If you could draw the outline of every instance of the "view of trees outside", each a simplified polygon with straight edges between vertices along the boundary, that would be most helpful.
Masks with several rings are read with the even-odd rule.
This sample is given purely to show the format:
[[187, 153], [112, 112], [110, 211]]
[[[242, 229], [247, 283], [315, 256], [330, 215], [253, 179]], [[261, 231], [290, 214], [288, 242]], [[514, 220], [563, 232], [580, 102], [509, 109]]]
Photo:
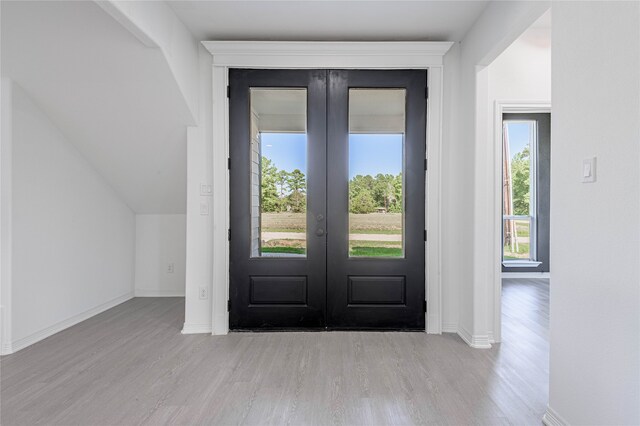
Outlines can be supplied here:
[[261, 161], [261, 177], [262, 181], [261, 192], [261, 213], [287, 212], [302, 213], [306, 212], [306, 177], [304, 173], [297, 168], [291, 171], [279, 170], [268, 157], [262, 156]]
[[511, 161], [511, 172], [513, 199], [513, 215], [530, 215], [530, 190], [531, 186], [530, 181], [531, 177], [530, 168], [530, 150], [528, 145], [523, 150], [515, 154]]
[[[504, 204], [504, 214], [511, 216], [531, 216], [531, 160], [530, 149], [531, 143], [530, 139], [532, 134], [531, 127], [534, 123], [524, 122], [509, 123], [505, 126], [504, 149], [504, 154], [509, 160], [508, 164], [505, 163], [504, 172], [505, 191]], [[508, 260], [527, 259], [531, 258], [530, 249], [530, 219], [505, 219], [504, 224], [503, 259]]]
[[[261, 199], [261, 212], [266, 213], [283, 212], [304, 213], [306, 209], [306, 175], [298, 169], [291, 171], [279, 170], [268, 157], [262, 156], [261, 163], [262, 184]], [[381, 211], [385, 212], [402, 213], [402, 173], [395, 176], [390, 174], [377, 174], [374, 178], [370, 175], [357, 175], [349, 181], [349, 213], [364, 214]]]
[[402, 173], [397, 175], [385, 174], [378, 174], [374, 177], [370, 175], [358, 175], [352, 178], [349, 183], [349, 209], [350, 213], [361, 214], [372, 213], [384, 208], [384, 212], [402, 213]]
[[[353, 256], [400, 256], [402, 252], [400, 236], [402, 229], [402, 174], [395, 175], [387, 174], [378, 174], [374, 177], [370, 175], [357, 175], [349, 181], [349, 200], [350, 228], [353, 235], [361, 240], [352, 240], [351, 251]], [[268, 157], [263, 156], [261, 160], [262, 185], [261, 198], [262, 230], [269, 237], [283, 237], [263, 242], [262, 252], [269, 253], [305, 254], [305, 244], [301, 234], [305, 233], [306, 207], [306, 175], [297, 168], [291, 171], [279, 170]], [[375, 240], [375, 234], [381, 234], [380, 241]]]
[[[402, 135], [397, 135], [393, 138], [386, 137], [386, 144], [392, 143], [397, 154], [393, 159], [386, 150], [374, 151], [376, 135], [358, 135], [363, 147], [351, 145], [351, 153], [357, 155], [364, 164], [359, 166], [358, 170], [398, 170], [398, 173], [379, 173], [359, 174], [352, 176], [349, 182], [349, 236], [351, 256], [374, 256], [393, 257], [402, 256], [402, 202], [403, 198], [402, 157]], [[278, 134], [270, 134], [263, 138], [264, 147], [261, 159], [261, 188], [260, 199], [261, 221], [261, 252], [269, 254], [303, 255], [306, 251], [306, 221], [307, 185], [305, 173], [306, 161], [291, 158], [302, 154], [293, 150], [285, 152], [279, 145], [279, 140], [286, 140], [292, 146], [293, 136], [278, 139]], [[379, 166], [392, 162], [392, 167]], [[278, 168], [277, 163], [286, 165]]]

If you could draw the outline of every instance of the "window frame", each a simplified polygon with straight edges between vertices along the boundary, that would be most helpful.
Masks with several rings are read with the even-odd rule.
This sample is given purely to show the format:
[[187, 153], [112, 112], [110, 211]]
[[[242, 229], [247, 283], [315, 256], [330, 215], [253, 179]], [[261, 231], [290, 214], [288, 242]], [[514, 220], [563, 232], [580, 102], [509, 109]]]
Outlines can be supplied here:
[[[505, 128], [509, 124], [517, 124], [522, 123], [529, 124], [530, 130], [529, 134], [530, 168], [530, 190], [529, 211], [529, 215], [504, 215], [504, 193], [502, 193], [502, 228], [504, 231], [504, 224], [506, 220], [529, 220], [529, 259], [504, 259], [504, 235], [502, 235], [501, 261], [503, 265], [508, 267], [521, 266], [537, 266], [541, 264], [537, 259], [537, 191], [538, 157], [537, 153], [538, 147], [538, 124], [536, 120], [516, 119], [502, 119], [502, 140], [504, 145]], [[501, 173], [503, 183], [504, 181], [505, 169], [501, 169]], [[513, 191], [513, 185], [511, 185], [511, 191]], [[502, 163], [504, 164], [504, 158]]]

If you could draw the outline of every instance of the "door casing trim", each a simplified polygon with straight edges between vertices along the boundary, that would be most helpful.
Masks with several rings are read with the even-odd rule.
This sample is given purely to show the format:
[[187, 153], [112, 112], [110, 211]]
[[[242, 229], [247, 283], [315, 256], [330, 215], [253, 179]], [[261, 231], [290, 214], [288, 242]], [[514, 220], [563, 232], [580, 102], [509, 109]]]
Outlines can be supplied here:
[[207, 41], [202, 44], [212, 55], [213, 126], [212, 143], [213, 185], [214, 200], [224, 200], [224, 203], [214, 203], [211, 210], [213, 223], [212, 302], [212, 335], [223, 335], [229, 332], [229, 314], [226, 309], [229, 292], [229, 244], [227, 236], [229, 225], [229, 171], [227, 167], [227, 159], [229, 155], [229, 114], [227, 92], [229, 68], [288, 69], [426, 69], [429, 89], [426, 130], [428, 169], [425, 175], [426, 183], [426, 200], [425, 225], [427, 229], [425, 294], [427, 299], [426, 332], [439, 335], [442, 331], [441, 247], [441, 166], [443, 87], [443, 57], [454, 43], [450, 42], [263, 42], [241, 41]]

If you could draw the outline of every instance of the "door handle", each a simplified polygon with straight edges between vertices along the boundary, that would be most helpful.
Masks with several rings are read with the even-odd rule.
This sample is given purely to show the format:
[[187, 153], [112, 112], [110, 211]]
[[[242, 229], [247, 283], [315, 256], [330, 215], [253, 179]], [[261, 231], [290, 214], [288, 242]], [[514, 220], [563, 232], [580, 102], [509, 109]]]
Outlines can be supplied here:
[[316, 235], [319, 237], [323, 236], [325, 233], [324, 229], [322, 228], [318, 228], [316, 231]]

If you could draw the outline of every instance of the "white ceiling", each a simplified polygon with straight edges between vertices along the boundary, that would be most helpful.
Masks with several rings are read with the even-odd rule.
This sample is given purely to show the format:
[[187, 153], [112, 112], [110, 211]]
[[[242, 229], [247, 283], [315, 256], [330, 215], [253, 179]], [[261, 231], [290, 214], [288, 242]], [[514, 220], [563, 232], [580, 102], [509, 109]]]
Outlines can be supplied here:
[[550, 49], [551, 43], [551, 18], [552, 20], [551, 10], [549, 10], [544, 14], [525, 31], [518, 39], [523, 42], [531, 44], [538, 47]]
[[400, 40], [423, 41], [460, 41], [487, 5], [487, 1], [365, 1], [341, 0], [281, 1], [171, 1], [167, 2], [198, 40], [272, 40], [291, 41], [296, 40], [311, 41], [392, 41]]
[[186, 124], [189, 113], [163, 56], [159, 49], [145, 47], [129, 32], [93, 2], [6, 2], [2, 1], [2, 75], [14, 79], [40, 106], [83, 155], [136, 213], [180, 213], [186, 210]]
[[[405, 133], [405, 100], [406, 94], [404, 89], [349, 89], [349, 128], [351, 133]], [[262, 132], [306, 132], [306, 120], [307, 98], [305, 89], [295, 89], [251, 88], [251, 110], [258, 119], [258, 129]]]
[[283, 89], [271, 88], [252, 88], [250, 95], [251, 110], [258, 115], [275, 115], [305, 115], [307, 107], [307, 90], [303, 88], [287, 88]]
[[350, 88], [348, 100], [349, 104], [349, 116], [383, 116], [387, 115], [398, 116], [404, 116], [405, 112], [406, 98], [406, 93], [405, 89], [392, 89]]

